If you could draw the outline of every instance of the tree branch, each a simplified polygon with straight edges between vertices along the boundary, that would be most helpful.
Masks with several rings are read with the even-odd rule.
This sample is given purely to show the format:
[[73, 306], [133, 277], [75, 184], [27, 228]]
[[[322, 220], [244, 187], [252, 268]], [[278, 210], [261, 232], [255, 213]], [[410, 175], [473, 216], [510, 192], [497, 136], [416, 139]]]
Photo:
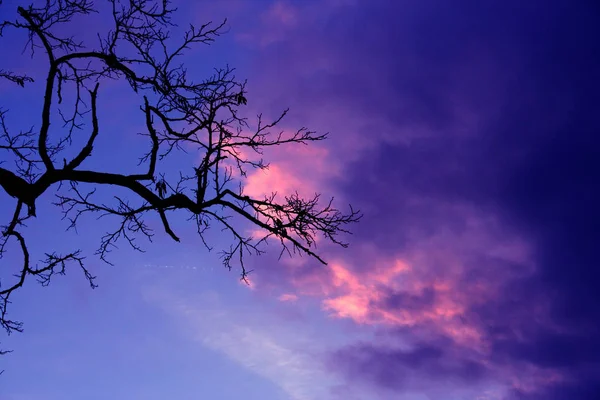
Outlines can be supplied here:
[[[180, 240], [173, 228], [173, 213], [183, 214], [195, 222], [200, 241], [211, 251], [204, 233], [216, 225], [230, 236], [233, 244], [220, 252], [226, 268], [239, 266], [243, 281], [248, 277], [245, 256], [262, 254], [267, 240], [274, 237], [281, 245], [281, 254], [305, 254], [325, 264], [325, 259], [316, 252], [317, 236], [344, 247], [337, 235], [348, 233], [346, 226], [359, 220], [362, 215], [351, 207], [344, 213], [333, 206], [333, 199], [324, 202], [318, 194], [305, 199], [297, 193], [281, 197], [274, 193], [261, 199], [244, 195], [247, 172], [269, 168], [262, 156], [265, 148], [308, 144], [325, 140], [328, 134], [319, 134], [304, 127], [291, 131], [279, 128], [288, 110], [267, 121], [260, 113], [254, 122], [245, 117], [243, 109], [248, 103], [246, 82], [236, 78], [234, 69], [227, 66], [215, 69], [211, 76], [198, 81], [178, 59], [195, 45], [210, 44], [223, 32], [225, 23], [190, 26], [178, 41], [171, 37], [173, 9], [168, 0], [110, 0], [109, 19], [113, 25], [108, 32], [98, 34], [99, 42], [94, 48], [61, 34], [78, 16], [96, 12], [90, 0], [48, 0], [43, 7], [17, 7], [17, 20], [0, 22], [0, 37], [4, 29], [13, 28], [25, 32], [33, 57], [40, 47], [47, 57], [40, 126], [21, 130], [10, 129], [6, 110], [0, 108], [0, 150], [9, 164], [0, 167], [0, 188], [17, 200], [13, 215], [2, 228], [3, 235], [0, 239], [0, 258], [16, 243], [23, 262], [15, 267], [15, 280], [0, 286], [0, 323], [8, 332], [21, 330], [21, 324], [8, 318], [7, 311], [11, 296], [32, 275], [43, 285], [49, 284], [53, 276], [65, 273], [68, 264], [79, 266], [92, 287], [96, 285], [79, 249], [65, 254], [48, 253], [33, 267], [25, 238], [25, 221], [36, 216], [36, 203], [43, 195], [56, 191], [56, 203], [68, 224], [67, 229], [75, 229], [91, 215], [110, 219], [115, 223], [100, 239], [96, 256], [108, 263], [108, 254], [122, 241], [139, 251], [144, 250], [137, 240], [140, 236], [152, 241], [154, 233], [145, 219], [149, 215], [157, 216], [166, 234], [176, 241]], [[89, 167], [82, 170], [83, 162], [97, 156], [94, 147], [101, 135], [99, 113], [101, 106], [100, 83], [106, 80], [125, 80], [139, 100], [139, 113], [131, 112], [130, 119], [138, 116], [143, 123], [148, 146], [140, 159], [137, 171], [115, 173]], [[0, 69], [0, 77], [28, 89], [33, 77]], [[194, 161], [180, 171], [170, 170], [168, 161], [187, 152], [194, 152]], [[259, 228], [260, 238], [246, 235], [248, 225]], [[100, 188], [113, 195], [99, 202], [96, 190]], [[57, 116], [62, 118], [63, 126], [51, 130]], [[22, 215], [24, 203], [28, 208], [28, 215]], [[79, 147], [73, 145], [81, 134]]]

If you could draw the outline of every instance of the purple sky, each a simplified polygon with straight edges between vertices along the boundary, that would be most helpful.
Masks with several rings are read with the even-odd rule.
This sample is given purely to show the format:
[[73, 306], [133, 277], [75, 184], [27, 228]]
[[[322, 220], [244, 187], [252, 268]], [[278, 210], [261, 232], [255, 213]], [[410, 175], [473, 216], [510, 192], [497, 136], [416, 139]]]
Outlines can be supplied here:
[[[140, 399], [373, 400], [583, 400], [600, 398], [600, 271], [596, 248], [600, 235], [599, 181], [600, 73], [599, 9], [583, 1], [377, 0], [302, 0], [290, 1], [224, 0], [217, 2], [176, 2], [182, 19], [197, 23], [228, 17], [229, 32], [210, 47], [200, 48], [187, 60], [199, 75], [229, 62], [249, 81], [249, 111], [273, 115], [288, 105], [292, 111], [281, 127], [292, 130], [304, 125], [331, 135], [328, 141], [308, 147], [278, 149], [268, 154], [273, 167], [249, 176], [245, 188], [249, 194], [319, 191], [362, 209], [365, 218], [354, 227], [349, 250], [322, 245], [321, 253], [330, 263], [326, 268], [305, 257], [277, 261], [278, 249], [252, 261], [251, 287], [239, 283], [237, 273], [224, 271], [216, 254], [206, 253], [190, 227], [181, 224], [181, 245], [158, 233], [146, 253], [135, 253], [123, 246], [112, 254], [113, 268], [90, 257], [88, 263], [98, 277], [99, 288], [91, 291], [77, 269], [44, 288], [31, 281], [15, 296], [10, 315], [25, 322], [25, 333], [0, 338], [1, 346], [15, 351], [0, 358], [0, 400]], [[134, 168], [131, 162], [117, 160], [135, 146], [141, 114], [112, 112], [106, 103], [103, 153], [93, 154], [97, 168]], [[39, 252], [71, 245], [93, 250], [101, 228], [64, 234], [57, 210], [39, 204], [38, 217], [27, 230]], [[31, 105], [41, 102], [38, 92], [0, 84], [0, 105], [10, 106], [13, 124], [30, 126]], [[125, 107], [132, 100], [108, 85], [98, 98]], [[13, 17], [18, 1], [5, 0], [0, 9], [0, 19]], [[22, 44], [11, 36], [1, 40], [3, 50], [21, 52]], [[3, 219], [15, 201], [2, 192], [0, 202]], [[26, 56], [1, 67], [33, 68]]]

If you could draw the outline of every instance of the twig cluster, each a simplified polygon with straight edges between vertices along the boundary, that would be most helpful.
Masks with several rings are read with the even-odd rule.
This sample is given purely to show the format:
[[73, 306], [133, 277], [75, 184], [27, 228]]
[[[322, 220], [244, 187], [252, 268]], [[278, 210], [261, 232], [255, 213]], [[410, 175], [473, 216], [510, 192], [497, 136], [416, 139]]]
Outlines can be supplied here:
[[[206, 231], [215, 223], [231, 235], [232, 245], [222, 252], [223, 263], [228, 269], [237, 264], [245, 281], [249, 272], [243, 261], [247, 254], [261, 254], [266, 240], [276, 238], [282, 246], [282, 252], [307, 254], [325, 263], [315, 251], [316, 237], [320, 234], [334, 243], [345, 246], [338, 238], [348, 224], [359, 220], [360, 214], [351, 208], [346, 214], [335, 208], [331, 200], [323, 201], [319, 195], [306, 199], [297, 194], [281, 198], [274, 193], [263, 198], [253, 198], [244, 194], [242, 182], [248, 171], [269, 167], [260, 157], [265, 148], [289, 144], [306, 144], [327, 138], [305, 128], [290, 133], [274, 130], [288, 111], [268, 123], [260, 114], [252, 126], [239, 110], [247, 104], [246, 82], [237, 80], [231, 67], [216, 69], [213, 76], [194, 82], [181, 60], [185, 52], [194, 45], [211, 43], [224, 31], [225, 23], [189, 27], [178, 41], [171, 38], [173, 9], [167, 0], [110, 0], [111, 30], [98, 36], [96, 46], [88, 46], [72, 37], [61, 37], [59, 26], [70, 23], [75, 17], [98, 12], [90, 0], [48, 0], [42, 7], [18, 7], [16, 19], [0, 23], [0, 34], [12, 27], [27, 33], [27, 47], [34, 56], [43, 53], [47, 67], [40, 124], [15, 133], [9, 129], [6, 109], [0, 109], [0, 152], [5, 154], [4, 161], [13, 160], [14, 167], [4, 164], [0, 169], [0, 186], [16, 200], [14, 213], [2, 230], [0, 257], [7, 251], [9, 242], [16, 243], [22, 254], [22, 264], [14, 282], [0, 286], [0, 325], [9, 332], [22, 330], [21, 324], [7, 318], [7, 308], [11, 296], [31, 275], [46, 286], [55, 274], [64, 274], [67, 264], [79, 265], [91, 286], [95, 286], [94, 277], [86, 268], [80, 250], [65, 254], [49, 253], [34, 267], [22, 231], [25, 221], [36, 216], [36, 200], [52, 188], [58, 188], [56, 204], [74, 230], [87, 214], [116, 219], [115, 228], [101, 237], [97, 254], [103, 261], [121, 240], [137, 250], [142, 249], [135, 240], [139, 236], [151, 239], [154, 233], [144, 218], [151, 213], [158, 215], [165, 233], [177, 242], [179, 238], [170, 224], [174, 212], [185, 212], [196, 225], [199, 236], [209, 250]], [[92, 156], [96, 139], [102, 132], [98, 114], [101, 83], [109, 79], [124, 79], [140, 99], [140, 116], [145, 123], [148, 150], [138, 163], [142, 171], [133, 174], [104, 172], [82, 168], [84, 161]], [[177, 179], [167, 178], [160, 168], [165, 158], [192, 148], [203, 154], [197, 164], [180, 173]], [[0, 69], [0, 78], [24, 87], [34, 78]], [[118, 187], [128, 196], [113, 196], [110, 202], [98, 200], [96, 189]], [[246, 235], [239, 221], [245, 221], [262, 229], [265, 235], [256, 238]], [[63, 124], [60, 132], [48, 129], [57, 118]], [[76, 135], [85, 138], [80, 149], [74, 148]], [[242, 177], [236, 186], [234, 177]], [[247, 154], [257, 154], [257, 161]]]

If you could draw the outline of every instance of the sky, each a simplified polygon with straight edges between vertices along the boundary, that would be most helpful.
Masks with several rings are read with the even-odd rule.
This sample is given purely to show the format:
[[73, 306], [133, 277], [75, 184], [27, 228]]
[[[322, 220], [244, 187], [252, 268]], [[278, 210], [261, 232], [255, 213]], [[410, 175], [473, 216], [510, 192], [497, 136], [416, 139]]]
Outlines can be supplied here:
[[[383, 400], [583, 400], [600, 398], [600, 272], [596, 244], [600, 239], [599, 139], [600, 47], [599, 6], [587, 1], [365, 0], [226, 0], [175, 2], [182, 18], [194, 23], [227, 19], [228, 34], [189, 55], [190, 69], [201, 76], [214, 67], [230, 64], [248, 81], [248, 110], [273, 115], [290, 106], [282, 128], [290, 131], [302, 126], [331, 134], [327, 141], [308, 146], [280, 148], [268, 153], [271, 169], [250, 174], [244, 184], [248, 194], [321, 192], [360, 209], [365, 217], [352, 228], [348, 249], [323, 244], [319, 249], [328, 266], [305, 257], [279, 259], [276, 246], [265, 256], [251, 259], [250, 286], [239, 282], [238, 272], [224, 270], [216, 254], [207, 252], [189, 226], [182, 224], [181, 244], [159, 233], [143, 254], [122, 247], [112, 253], [113, 267], [88, 257], [99, 287], [92, 291], [78, 269], [56, 278], [48, 288], [30, 282], [15, 295], [10, 315], [24, 322], [24, 333], [0, 337], [0, 345], [14, 351], [0, 358], [0, 400], [138, 399]], [[102, 231], [102, 221], [75, 234], [66, 232], [49, 195], [27, 231], [39, 251], [70, 245], [93, 250]], [[127, 152], [136, 145], [137, 115], [105, 112], [104, 148], [93, 156], [97, 167], [130, 168]], [[29, 126], [32, 110], [41, 100], [38, 92], [1, 84], [0, 103], [9, 103], [14, 123]], [[126, 106], [131, 99], [110, 86], [98, 96]], [[27, 56], [0, 60], [1, 67], [32, 67]], [[2, 39], [2, 49], [20, 54], [23, 44], [12, 37]], [[0, 17], [13, 18], [18, 1], [4, 0]], [[0, 193], [2, 217], [15, 200]], [[78, 32], [87, 35], [90, 27], [81, 25]]]

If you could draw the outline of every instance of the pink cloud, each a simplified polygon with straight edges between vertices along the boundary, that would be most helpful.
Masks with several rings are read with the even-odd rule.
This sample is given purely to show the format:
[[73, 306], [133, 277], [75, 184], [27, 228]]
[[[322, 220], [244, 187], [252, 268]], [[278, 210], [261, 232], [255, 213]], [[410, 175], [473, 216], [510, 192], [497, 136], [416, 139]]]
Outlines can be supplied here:
[[[465, 309], [454, 283], [449, 280], [440, 280], [428, 281], [426, 277], [419, 276], [419, 272], [402, 260], [390, 261], [389, 266], [360, 273], [356, 273], [338, 263], [330, 266], [333, 275], [332, 284], [337, 290], [335, 295], [326, 297], [323, 301], [323, 308], [336, 318], [349, 318], [360, 324], [378, 324], [410, 327], [426, 325], [450, 337], [462, 345], [481, 345], [482, 339], [476, 327], [466, 326], [463, 321]], [[387, 301], [391, 296], [398, 295], [419, 299], [427, 289], [433, 292], [433, 301], [424, 300], [417, 308], [390, 307]]]
[[[453, 211], [463, 215], [467, 222], [466, 227], [461, 234], [443, 229], [432, 235], [423, 238], [421, 231], [413, 231], [410, 236], [414, 242], [391, 258], [378, 255], [377, 249], [365, 244], [353, 249], [352, 255], [344, 254], [326, 267], [306, 269], [309, 259], [297, 259], [284, 263], [285, 284], [291, 286], [299, 296], [320, 297], [324, 309], [334, 318], [346, 318], [360, 324], [426, 328], [450, 337], [457, 343], [484, 351], [485, 343], [476, 321], [471, 321], [467, 311], [473, 307], [498, 298], [503, 283], [517, 275], [524, 276], [533, 272], [529, 246], [519, 238], [508, 235], [496, 226], [493, 218], [479, 216], [472, 210], [452, 206]], [[487, 257], [523, 265], [522, 269], [516, 271], [502, 270], [502, 265], [470, 265]], [[473, 268], [487, 269], [485, 278], [468, 281]], [[440, 204], [437, 209], [445, 207]]]
[[339, 167], [330, 157], [330, 150], [314, 145], [303, 146], [297, 145], [278, 148], [268, 152], [264, 157], [270, 161], [269, 169], [263, 170], [255, 170], [248, 174], [244, 187], [244, 193], [254, 197], [261, 197], [276, 192], [282, 196], [288, 196], [297, 191], [301, 196], [311, 196], [316, 192], [320, 192], [324, 188], [326, 181], [338, 174]]
[[258, 170], [247, 177], [244, 189], [244, 193], [252, 197], [260, 198], [269, 195], [274, 192], [281, 196], [291, 195], [295, 190], [306, 193], [311, 187], [310, 182], [302, 181], [295, 175], [291, 171], [287, 170], [276, 164], [271, 164], [267, 170]]
[[284, 2], [278, 1], [273, 4], [266, 12], [263, 16], [263, 20], [268, 23], [274, 23], [286, 26], [293, 26], [297, 24], [298, 18], [298, 11], [294, 7], [289, 4]]
[[[526, 392], [533, 392], [565, 381], [566, 375], [554, 368], [542, 368], [528, 363], [502, 364], [491, 359], [492, 349], [488, 329], [471, 313], [474, 308], [499, 301], [505, 295], [504, 284], [515, 277], [526, 276], [536, 271], [532, 263], [531, 246], [521, 238], [501, 228], [496, 219], [473, 210], [459, 207], [467, 226], [460, 234], [440, 228], [437, 233], [424, 238], [420, 232], [413, 232], [415, 243], [391, 258], [379, 257], [374, 249], [362, 246], [354, 251], [354, 256], [341, 258], [323, 268], [310, 269], [308, 273], [301, 273], [302, 265], [288, 266], [289, 281], [298, 297], [307, 296], [319, 299], [323, 310], [334, 320], [349, 320], [355, 322], [358, 330], [362, 325], [394, 330], [398, 328], [410, 333], [409, 340], [426, 341], [441, 337], [449, 338], [454, 343], [445, 350], [459, 358], [466, 357], [484, 366], [503, 387]], [[541, 324], [548, 324], [548, 311], [542, 300], [527, 312], [529, 317]], [[473, 271], [484, 271], [482, 279], [472, 279]], [[508, 264], [521, 265], [520, 269], [513, 270], [506, 268]], [[487, 265], [484, 260], [502, 260], [497, 266], [491, 261]]]
[[[339, 168], [335, 160], [330, 159], [330, 153], [328, 149], [314, 145], [297, 145], [295, 146], [279, 147], [269, 151], [265, 151], [265, 158], [271, 161], [268, 168], [263, 170], [257, 169], [249, 172], [243, 182], [243, 194], [256, 198], [264, 198], [276, 193], [276, 201], [282, 202], [285, 198], [297, 193], [302, 197], [308, 199], [313, 197], [317, 193], [323, 193], [325, 199], [334, 194], [326, 190], [327, 182], [339, 173]], [[259, 228], [251, 231], [250, 234], [255, 237], [262, 237], [265, 233]]]
[[298, 300], [298, 296], [294, 294], [291, 294], [287, 293], [279, 296], [279, 300], [283, 302], [294, 302]]

